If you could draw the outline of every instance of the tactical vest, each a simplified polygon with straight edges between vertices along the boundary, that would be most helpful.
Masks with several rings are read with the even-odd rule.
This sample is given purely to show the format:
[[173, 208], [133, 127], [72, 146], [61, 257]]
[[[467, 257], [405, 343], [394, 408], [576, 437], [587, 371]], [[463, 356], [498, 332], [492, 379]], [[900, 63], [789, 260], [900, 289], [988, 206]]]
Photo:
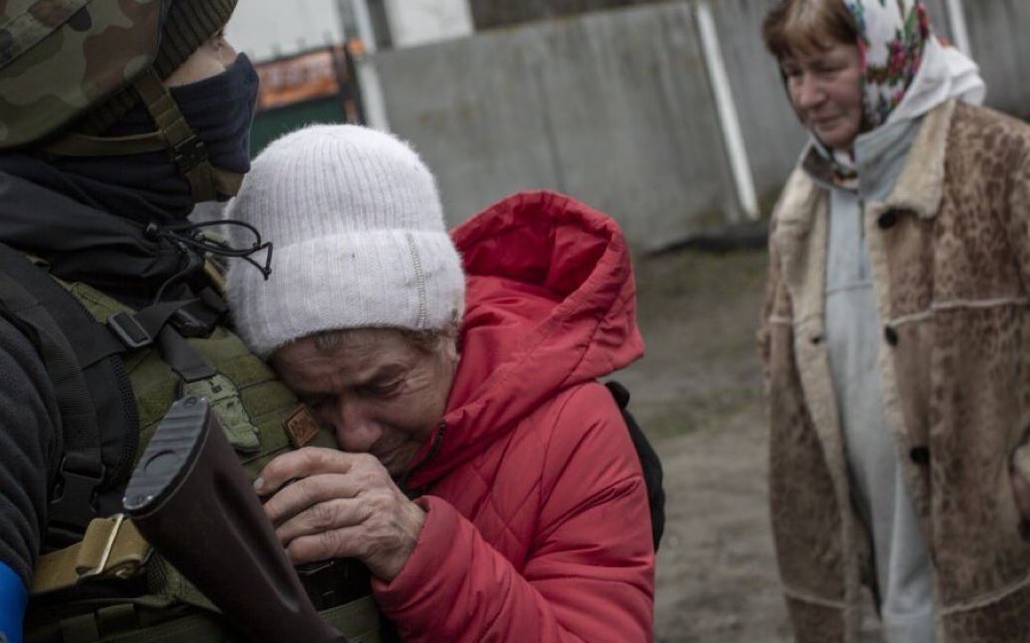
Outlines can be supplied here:
[[[208, 334], [184, 340], [211, 372], [189, 382], [167, 362], [164, 354], [153, 343], [120, 352], [120, 360], [131, 383], [131, 395], [122, 397], [135, 400], [135, 408], [126, 412], [138, 418], [139, 438], [131, 441], [132, 458], [121, 466], [134, 464], [172, 402], [186, 394], [206, 396], [251, 480], [276, 454], [305, 445], [335, 447], [335, 439], [329, 431], [306, 422], [294, 426], [290, 422], [300, 409], [297, 399], [259, 358], [251, 353], [237, 336], [223, 326], [217, 326]], [[102, 641], [108, 643], [159, 641], [191, 643], [243, 641], [209, 601], [155, 553], [130, 577], [84, 577], [81, 569], [66, 569], [63, 559], [50, 568], [59, 567], [57, 576], [72, 575], [72, 586], [44, 593], [34, 592], [26, 616], [25, 643]], [[366, 643], [385, 641], [377, 609], [368, 590], [367, 579], [350, 564], [331, 580], [330, 594], [347, 584], [358, 587], [348, 594], [346, 602], [321, 611], [322, 616], [344, 634]], [[103, 324], [120, 314], [131, 317], [135, 310], [83, 283], [61, 283], [37, 268], [32, 268], [50, 284], [58, 283], [84, 307], [81, 321]], [[0, 271], [0, 313], [12, 320], [39, 346], [40, 339], [27, 320], [32, 314], [49, 324], [46, 300], [12, 312], [8, 302], [17, 287]], [[23, 289], [18, 296], [47, 291], [51, 300], [57, 296], [42, 283], [26, 284], [27, 273], [16, 280]], [[112, 548], [109, 541], [104, 552], [105, 563]], [[73, 556], [66, 567], [77, 567]], [[87, 539], [75, 546], [87, 549]]]

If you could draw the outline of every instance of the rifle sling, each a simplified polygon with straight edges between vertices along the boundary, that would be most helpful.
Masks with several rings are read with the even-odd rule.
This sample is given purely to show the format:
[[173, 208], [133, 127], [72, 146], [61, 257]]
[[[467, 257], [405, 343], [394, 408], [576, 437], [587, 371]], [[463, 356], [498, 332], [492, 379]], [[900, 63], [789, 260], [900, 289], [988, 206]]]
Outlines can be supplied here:
[[[148, 560], [152, 549], [127, 517], [119, 514], [108, 518], [97, 518], [91, 521], [82, 542], [40, 556], [34, 573], [31, 595], [36, 597], [66, 589], [91, 579], [127, 578], [137, 573]], [[379, 628], [378, 615], [371, 594], [319, 612], [328, 623], [350, 636], [366, 636]]]
[[38, 596], [66, 589], [89, 579], [127, 578], [135, 574], [150, 556], [151, 548], [128, 519], [121, 514], [109, 517], [95, 518], [89, 523], [82, 541], [61, 549], [40, 555], [33, 577], [31, 596]]

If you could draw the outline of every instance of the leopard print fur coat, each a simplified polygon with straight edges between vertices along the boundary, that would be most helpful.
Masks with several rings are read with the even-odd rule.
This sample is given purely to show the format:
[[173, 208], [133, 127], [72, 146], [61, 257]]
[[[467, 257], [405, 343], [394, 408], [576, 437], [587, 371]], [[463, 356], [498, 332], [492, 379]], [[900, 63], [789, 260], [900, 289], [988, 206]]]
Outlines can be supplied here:
[[[1030, 542], [1021, 537], [1021, 520], [1012, 496], [1008, 474], [1030, 431], [1030, 125], [997, 112], [951, 101], [926, 115], [894, 192], [884, 203], [866, 203], [864, 221], [884, 339], [879, 354], [886, 415], [927, 540], [934, 569], [938, 643], [1007, 642], [1030, 641]], [[764, 368], [770, 420], [770, 498], [773, 531], [784, 589], [797, 640], [802, 643], [857, 643], [864, 595], [861, 585], [873, 583], [869, 539], [852, 507], [843, 441], [823, 334], [828, 194], [799, 168], [791, 177], [771, 218], [769, 283], [758, 336]]]

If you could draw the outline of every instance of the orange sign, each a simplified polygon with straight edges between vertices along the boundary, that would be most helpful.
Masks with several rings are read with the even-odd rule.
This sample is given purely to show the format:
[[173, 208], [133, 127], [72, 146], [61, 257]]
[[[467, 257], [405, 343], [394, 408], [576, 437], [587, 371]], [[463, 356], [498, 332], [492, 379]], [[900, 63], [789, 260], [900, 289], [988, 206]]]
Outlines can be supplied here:
[[347, 83], [346, 53], [343, 45], [336, 45], [327, 48], [298, 55], [255, 65], [260, 79], [260, 90], [258, 104], [258, 111], [279, 107], [302, 101], [337, 95], [342, 91], [341, 83]]

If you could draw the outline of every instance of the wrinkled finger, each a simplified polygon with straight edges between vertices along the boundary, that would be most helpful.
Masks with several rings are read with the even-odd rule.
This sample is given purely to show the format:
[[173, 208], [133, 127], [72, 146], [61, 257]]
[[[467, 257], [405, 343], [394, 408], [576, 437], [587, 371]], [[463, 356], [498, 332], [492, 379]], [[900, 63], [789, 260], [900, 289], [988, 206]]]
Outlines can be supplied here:
[[279, 490], [287, 483], [293, 480], [326, 473], [345, 473], [350, 470], [354, 456], [335, 449], [316, 447], [307, 447], [285, 453], [276, 457], [265, 466], [254, 483], [254, 489], [260, 495], [264, 496], [272, 494]]
[[367, 518], [367, 513], [358, 503], [351, 499], [334, 499], [310, 507], [285, 522], [276, 529], [276, 534], [294, 563], [315, 561], [335, 557], [346, 557], [357, 556], [360, 552], [347, 546], [360, 533]]
[[377, 489], [350, 499], [336, 499], [310, 508], [287, 521], [277, 529], [277, 535], [294, 563], [310, 562], [332, 557], [351, 557], [361, 559], [376, 576], [388, 581], [396, 577], [413, 551], [425, 520], [425, 511], [394, 489]]
[[308, 510], [323, 503], [338, 499], [347, 499], [355, 497], [360, 491], [358, 483], [353, 477], [343, 474], [320, 474], [297, 480], [285, 486], [264, 501], [265, 512], [274, 525], [279, 525]]
[[361, 532], [360, 528], [345, 528], [321, 533], [302, 536], [291, 541], [286, 548], [287, 556], [294, 565], [320, 561], [332, 558], [361, 558], [363, 551]]

